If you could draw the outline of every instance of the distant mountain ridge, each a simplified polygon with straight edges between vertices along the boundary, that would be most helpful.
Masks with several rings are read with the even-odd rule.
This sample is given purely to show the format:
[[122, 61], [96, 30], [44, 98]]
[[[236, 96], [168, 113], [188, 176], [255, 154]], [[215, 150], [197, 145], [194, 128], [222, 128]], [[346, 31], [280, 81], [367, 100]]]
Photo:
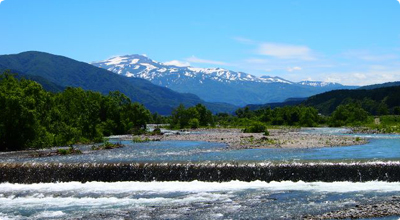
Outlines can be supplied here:
[[273, 109], [275, 108], [289, 106], [294, 106], [299, 105], [303, 102], [307, 100], [307, 98], [289, 98], [282, 102], [273, 103], [259, 104], [252, 104], [245, 106], [247, 107], [251, 110], [255, 110], [269, 108]]
[[302, 81], [297, 83], [298, 84], [306, 86], [321, 87], [339, 87], [344, 86], [338, 83], [329, 82], [317, 81]]
[[127, 78], [83, 62], [81, 62], [65, 57], [42, 52], [30, 51], [17, 54], [0, 56], [0, 65], [1, 69], [9, 69], [23, 75], [26, 78], [35, 78], [42, 83], [48, 81], [54, 87], [80, 87], [86, 90], [98, 91], [105, 94], [111, 91], [119, 91], [125, 94], [133, 101], [143, 103], [149, 110], [163, 114], [170, 114], [173, 108], [177, 107], [181, 103], [187, 106], [191, 106], [200, 103], [204, 104], [214, 112], [233, 112], [236, 108], [236, 106], [219, 103], [210, 103], [206, 102], [195, 95], [186, 93], [182, 94], [164, 87], [157, 86], [147, 80], [138, 78]]
[[260, 104], [274, 102], [280, 102], [291, 97], [306, 97], [330, 90], [348, 88], [357, 88], [340, 85], [342, 84], [314, 81], [304, 81], [297, 83], [278, 77], [264, 76], [258, 77], [247, 73], [228, 70], [221, 68], [206, 68], [184, 67], [164, 64], [153, 60], [145, 56], [135, 55], [118, 56], [103, 61], [90, 63], [91, 64], [108, 70], [121, 75], [146, 79], [157, 85], [167, 87], [179, 92], [183, 92], [192, 93], [207, 101], [214, 102], [224, 102], [242, 106], [249, 104]]
[[379, 84], [375, 84], [361, 87], [358, 89], [364, 89], [369, 90], [378, 88], [391, 87], [396, 86], [400, 86], [400, 81], [396, 81], [394, 82], [390, 82]]

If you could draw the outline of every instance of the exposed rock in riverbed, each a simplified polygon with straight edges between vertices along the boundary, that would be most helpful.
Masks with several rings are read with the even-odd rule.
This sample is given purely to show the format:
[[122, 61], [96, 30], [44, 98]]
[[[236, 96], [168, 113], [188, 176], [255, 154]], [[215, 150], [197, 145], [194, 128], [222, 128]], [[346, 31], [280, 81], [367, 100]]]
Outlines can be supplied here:
[[321, 215], [313, 216], [304, 216], [304, 219], [353, 219], [368, 218], [372, 218], [392, 216], [400, 216], [400, 197], [393, 197], [391, 201], [382, 202], [382, 203], [373, 204], [357, 205], [353, 207], [348, 209], [330, 212]]
[[231, 148], [237, 149], [254, 148], [312, 148], [323, 147], [342, 146], [359, 145], [367, 143], [367, 140], [361, 138], [328, 134], [312, 134], [299, 132], [299, 129], [269, 129], [270, 135], [266, 136], [262, 133], [242, 133], [240, 129], [202, 129], [200, 130], [190, 130], [191, 132], [186, 131], [168, 134], [153, 136], [145, 136], [151, 140], [160, 140], [164, 141], [169, 140], [192, 141], [201, 141], [225, 143]]

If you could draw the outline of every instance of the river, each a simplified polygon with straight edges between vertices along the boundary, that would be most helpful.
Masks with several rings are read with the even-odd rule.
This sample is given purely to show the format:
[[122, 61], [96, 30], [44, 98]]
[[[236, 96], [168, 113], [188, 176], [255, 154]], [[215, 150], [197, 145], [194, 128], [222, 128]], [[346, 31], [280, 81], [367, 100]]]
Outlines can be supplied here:
[[[331, 180], [326, 182], [309, 180], [300, 175], [296, 181], [262, 181], [253, 173], [254, 178], [248, 181], [220, 179], [223, 174], [218, 174], [211, 179], [198, 178], [185, 179], [187, 174], [180, 173], [176, 180], [166, 181], [151, 181], [153, 177], [160, 178], [162, 174], [146, 173], [151, 178], [144, 181], [109, 181], [105, 182], [93, 181], [77, 181], [30, 183], [10, 183], [4, 182], [0, 184], [0, 219], [168, 219], [296, 219], [308, 214], [312, 215], [352, 207], [357, 204], [366, 204], [384, 201], [400, 195], [400, 182], [394, 181], [361, 180], [356, 182]], [[287, 150], [279, 149], [259, 149], [227, 150], [226, 145], [214, 143], [178, 141], [139, 143], [122, 142], [128, 146], [119, 149], [98, 151], [82, 155], [60, 156], [41, 158], [28, 158], [15, 155], [0, 155], [0, 164], [13, 164], [21, 165], [30, 171], [19, 173], [19, 178], [25, 178], [37, 166], [45, 166], [56, 163], [59, 168], [69, 164], [83, 167], [94, 166], [100, 167], [111, 163], [116, 164], [175, 164], [197, 166], [235, 167], [222, 172], [235, 172], [236, 166], [257, 167], [286, 165], [291, 166], [330, 164], [344, 164], [349, 167], [356, 165], [371, 166], [375, 164], [393, 164], [397, 167], [400, 162], [400, 137], [396, 135], [366, 135], [360, 134], [356, 136], [371, 138], [367, 145], [343, 147], [300, 149]], [[349, 135], [342, 129], [308, 129], [303, 132], [316, 132]], [[164, 175], [175, 175], [173, 170], [163, 169]], [[399, 219], [398, 215], [379, 219]], [[375, 172], [368, 166], [368, 174]], [[90, 146], [79, 146], [86, 151]], [[247, 176], [247, 173], [240, 173], [235, 175]], [[55, 173], [64, 171], [54, 170]]]

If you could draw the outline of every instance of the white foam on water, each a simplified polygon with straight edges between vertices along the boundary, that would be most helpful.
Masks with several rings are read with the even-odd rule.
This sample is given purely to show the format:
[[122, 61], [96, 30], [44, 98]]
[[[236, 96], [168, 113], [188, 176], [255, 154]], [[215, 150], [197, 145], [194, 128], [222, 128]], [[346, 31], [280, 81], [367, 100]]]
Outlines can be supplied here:
[[[72, 196], [66, 197], [59, 196], [56, 194], [51, 196], [41, 197], [29, 196], [15, 197], [14, 195], [0, 198], [0, 210], [12, 210], [19, 206], [29, 210], [38, 209], [56, 209], [60, 210], [70, 209], [74, 210], [79, 209], [113, 209], [116, 207], [136, 207], [150, 205], [181, 205], [202, 202], [210, 202], [219, 201], [230, 202], [228, 195], [224, 195], [216, 193], [200, 193], [198, 194], [189, 194], [181, 197], [173, 198], [167, 197], [133, 198], [129, 198], [129, 196], [120, 198], [107, 194], [97, 198], [89, 197], [76, 197]], [[48, 211], [37, 214], [39, 215], [51, 217], [50, 215], [63, 215], [63, 213], [58, 211], [54, 212], [46, 212]]]
[[0, 220], [12, 220], [19, 219], [22, 217], [20, 216], [16, 216], [11, 214], [7, 214], [0, 212]]
[[236, 181], [224, 182], [220, 183], [216, 182], [204, 182], [198, 181], [186, 182], [173, 181], [169, 182], [114, 182], [110, 183], [106, 182], [91, 182], [83, 183], [77, 182], [55, 183], [25, 184], [16, 184], [6, 183], [0, 184], [0, 198], [3, 197], [2, 194], [10, 193], [15, 194], [22, 191], [23, 192], [31, 191], [37, 194], [36, 198], [43, 197], [42, 193], [73, 192], [77, 192], [81, 194], [85, 193], [106, 194], [131, 193], [137, 192], [150, 193], [191, 192], [196, 193], [203, 192], [234, 191], [252, 189], [258, 189], [272, 191], [293, 190], [304, 191], [327, 192], [341, 192], [339, 193], [373, 191], [382, 192], [400, 192], [400, 182], [383, 182], [379, 181], [363, 182], [334, 182], [330, 183], [326, 182], [305, 182], [301, 181], [297, 182], [288, 181], [278, 182], [270, 182], [256, 181], [250, 182]]
[[34, 217], [39, 218], [49, 218], [60, 217], [65, 215], [67, 214], [61, 211], [44, 211], [42, 212], [41, 212], [35, 215]]

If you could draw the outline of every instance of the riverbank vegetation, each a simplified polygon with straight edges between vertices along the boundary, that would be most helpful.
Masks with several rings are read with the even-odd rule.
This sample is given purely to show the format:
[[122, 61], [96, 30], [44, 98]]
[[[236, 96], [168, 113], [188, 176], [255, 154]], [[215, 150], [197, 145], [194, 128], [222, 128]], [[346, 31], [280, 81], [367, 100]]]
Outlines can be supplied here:
[[108, 150], [118, 148], [124, 147], [124, 145], [119, 142], [115, 143], [112, 143], [107, 140], [109, 139], [104, 139], [103, 143], [99, 145], [92, 145], [91, 150]]
[[64, 146], [79, 143], [101, 142], [104, 136], [121, 134], [125, 134], [134, 129], [138, 130], [145, 128], [146, 124], [151, 122], [151, 113], [142, 105], [137, 103], [133, 103], [123, 94], [119, 92], [111, 92], [107, 95], [103, 95], [97, 92], [85, 91], [80, 88], [66, 88], [63, 92], [55, 93], [48, 92], [43, 89], [41, 85], [33, 81], [24, 79], [17, 79], [9, 73], [0, 75], [0, 151], [19, 150], [29, 148], [39, 148], [55, 146]]

